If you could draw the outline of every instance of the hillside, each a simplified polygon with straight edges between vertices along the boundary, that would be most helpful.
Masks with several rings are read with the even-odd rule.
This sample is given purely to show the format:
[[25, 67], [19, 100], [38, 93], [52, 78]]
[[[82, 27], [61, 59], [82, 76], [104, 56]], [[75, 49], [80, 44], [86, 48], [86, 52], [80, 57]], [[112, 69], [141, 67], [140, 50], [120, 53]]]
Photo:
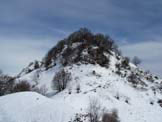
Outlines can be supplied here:
[[[99, 120], [101, 120], [103, 113], [108, 113], [115, 108], [118, 112], [119, 120], [122, 122], [162, 122], [162, 79], [152, 74], [141, 69], [129, 61], [129, 58], [122, 56], [114, 41], [108, 36], [101, 34], [95, 34], [84, 28], [73, 33], [68, 37], [62, 40], [48, 52], [42, 61], [37, 61], [30, 63], [28, 67], [24, 68], [21, 73], [17, 75], [15, 82], [18, 83], [25, 79], [30, 84], [33, 89], [35, 88], [39, 89], [39, 94], [32, 92], [23, 92], [7, 95], [0, 97], [0, 108], [0, 122], [45, 122], [43, 121], [52, 122], [89, 122], [89, 103], [92, 99], [97, 100], [100, 107], [99, 112]], [[77, 117], [79, 120], [75, 121]]]

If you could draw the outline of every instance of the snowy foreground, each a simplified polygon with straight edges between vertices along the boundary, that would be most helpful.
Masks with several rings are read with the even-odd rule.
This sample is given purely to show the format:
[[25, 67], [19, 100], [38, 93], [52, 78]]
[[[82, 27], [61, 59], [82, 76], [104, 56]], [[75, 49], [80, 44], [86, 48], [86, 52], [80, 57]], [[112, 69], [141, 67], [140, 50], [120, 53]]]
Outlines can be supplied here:
[[[37, 93], [33, 92], [25, 92], [17, 93], [0, 97], [0, 122], [67, 122], [74, 119], [76, 113], [82, 114], [86, 114], [89, 101], [89, 99], [94, 98], [98, 99], [102, 107], [107, 109], [109, 111], [115, 108], [118, 110], [119, 117], [121, 122], [162, 122], [162, 109], [157, 102], [158, 99], [162, 98], [162, 96], [158, 91], [156, 94], [150, 89], [154, 84], [145, 81], [148, 86], [144, 89], [139, 89], [135, 88], [124, 78], [119, 77], [118, 75], [112, 72], [113, 66], [111, 70], [101, 67], [97, 65], [96, 66], [92, 65], [83, 65], [79, 66], [75, 65], [72, 67], [66, 67], [67, 70], [72, 73], [72, 81], [70, 82], [65, 90], [55, 95], [51, 95], [50, 97], [45, 97]], [[43, 85], [47, 83], [48, 93], [52, 93], [51, 85], [50, 81], [53, 79], [54, 71], [59, 67], [55, 67], [48, 71], [43, 71], [40, 76], [39, 84]], [[30, 79], [33, 74], [31, 72], [30, 74], [23, 76], [22, 79]], [[76, 87], [80, 84], [80, 93], [76, 93]], [[92, 71], [96, 71], [96, 75], [92, 74]], [[71, 94], [69, 94], [69, 89], [71, 90]]]
[[73, 112], [72, 107], [71, 107], [63, 102], [59, 101], [56, 101], [45, 97], [39, 94], [32, 92], [25, 92], [21, 93], [18, 93], [10, 95], [5, 96], [0, 98], [0, 104], [4, 106], [0, 106], [0, 122], [61, 122], [66, 120], [70, 117]]

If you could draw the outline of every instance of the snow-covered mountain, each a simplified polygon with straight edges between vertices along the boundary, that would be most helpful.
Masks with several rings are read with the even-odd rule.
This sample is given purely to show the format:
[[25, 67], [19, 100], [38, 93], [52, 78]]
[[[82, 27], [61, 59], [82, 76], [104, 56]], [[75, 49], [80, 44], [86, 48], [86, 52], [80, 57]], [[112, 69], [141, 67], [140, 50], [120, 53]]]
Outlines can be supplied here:
[[[121, 55], [119, 50], [110, 37], [99, 34], [93, 34], [86, 29], [81, 29], [78, 31], [73, 33], [67, 38], [61, 41], [53, 48], [49, 51], [42, 61], [36, 61], [32, 63], [20, 73], [17, 77], [17, 81], [26, 80], [30, 83], [32, 87], [36, 87], [43, 90], [43, 95], [33, 92], [24, 92], [12, 94], [0, 97], [0, 122], [72, 122], [76, 121], [76, 116], [81, 119], [80, 122], [88, 122], [88, 109], [90, 100], [96, 99], [100, 105], [101, 110], [100, 113], [104, 111], [108, 112], [115, 108], [118, 112], [119, 118], [121, 122], [162, 122], [162, 79], [152, 74], [141, 69], [129, 61], [129, 59]], [[56, 85], [56, 75], [63, 70], [71, 75], [65, 87], [58, 92]]]

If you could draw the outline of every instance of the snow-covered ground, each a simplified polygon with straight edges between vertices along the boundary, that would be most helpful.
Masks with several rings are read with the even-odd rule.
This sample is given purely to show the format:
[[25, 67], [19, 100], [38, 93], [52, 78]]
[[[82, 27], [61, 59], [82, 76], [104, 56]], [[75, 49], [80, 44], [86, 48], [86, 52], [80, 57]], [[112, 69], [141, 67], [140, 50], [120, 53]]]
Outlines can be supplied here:
[[50, 99], [41, 95], [37, 93], [31, 92], [24, 92], [20, 93], [17, 93], [9, 95], [4, 96], [0, 98], [0, 122], [62, 122], [68, 120], [72, 115], [74, 111], [72, 107], [67, 104], [63, 101], [58, 101]]
[[[25, 92], [17, 93], [0, 97], [0, 122], [67, 122], [74, 118], [76, 113], [85, 114], [87, 113], [88, 104], [90, 99], [93, 98], [98, 99], [102, 107], [108, 110], [117, 109], [121, 122], [162, 122], [162, 109], [157, 102], [158, 99], [162, 98], [162, 95], [158, 92], [155, 94], [150, 88], [152, 85], [152, 83], [147, 83], [148, 87], [144, 90], [135, 88], [124, 78], [121, 77], [112, 71], [115, 67], [110, 67], [109, 69], [102, 67], [98, 65], [93, 65], [89, 64], [87, 65], [81, 64], [83, 65], [75, 65], [66, 67], [65, 69], [72, 73], [72, 81], [68, 83], [67, 88], [63, 91], [53, 96], [48, 98], [37, 93], [31, 92]], [[52, 79], [59, 67], [54, 67], [47, 71], [42, 71], [40, 74], [39, 85], [47, 85], [48, 93], [52, 93], [51, 82]], [[34, 72], [24, 76], [20, 79], [26, 79], [31, 80]], [[80, 93], [77, 93], [76, 87], [80, 84]], [[71, 94], [69, 94], [69, 90], [71, 90]], [[154, 104], [149, 104], [152, 102]], [[93, 73], [95, 70], [95, 74]]]

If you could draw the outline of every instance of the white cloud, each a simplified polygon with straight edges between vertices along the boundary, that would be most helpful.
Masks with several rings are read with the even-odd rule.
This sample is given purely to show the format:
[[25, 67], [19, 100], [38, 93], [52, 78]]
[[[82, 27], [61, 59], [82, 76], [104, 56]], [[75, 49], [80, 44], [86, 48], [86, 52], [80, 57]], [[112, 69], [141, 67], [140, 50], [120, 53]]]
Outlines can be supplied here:
[[162, 41], [151, 41], [147, 42], [143, 42], [132, 44], [130, 44], [122, 45], [121, 48], [123, 52], [123, 54], [132, 58], [133, 56], [137, 56], [142, 59], [143, 62], [142, 62], [141, 66], [147, 70], [147, 69], [154, 73], [161, 75], [162, 75], [162, 51], [161, 53], [162, 49]]
[[41, 60], [50, 48], [55, 45], [56, 41], [43, 40], [39, 40], [29, 39], [30, 40], [25, 39], [19, 40], [21, 39], [6, 39], [4, 40], [0, 39], [0, 67], [4, 72], [5, 73], [12, 75], [14, 75], [18, 73], [31, 62], [37, 59], [37, 60]]

